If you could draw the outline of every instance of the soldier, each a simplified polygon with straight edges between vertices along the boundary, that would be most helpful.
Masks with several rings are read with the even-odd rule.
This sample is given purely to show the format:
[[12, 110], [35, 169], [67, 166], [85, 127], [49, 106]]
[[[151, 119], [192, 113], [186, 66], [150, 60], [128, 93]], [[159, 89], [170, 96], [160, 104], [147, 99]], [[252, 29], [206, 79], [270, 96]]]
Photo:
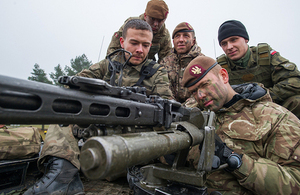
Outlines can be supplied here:
[[148, 54], [148, 58], [155, 60], [155, 54], [158, 54], [158, 63], [166, 56], [168, 55], [172, 47], [170, 35], [168, 30], [166, 27], [165, 23], [169, 10], [167, 4], [162, 0], [150, 0], [147, 4], [144, 15], [143, 13], [138, 17], [132, 17], [128, 18], [120, 29], [116, 32], [114, 34], [107, 50], [107, 55], [111, 53], [117, 49], [121, 48], [120, 41], [120, 37], [122, 37], [122, 33], [125, 25], [129, 20], [134, 19], [140, 19], [145, 21], [152, 27], [153, 35], [152, 45]]
[[[231, 86], [228, 81], [230, 80], [227, 71], [218, 64], [214, 59], [204, 56], [199, 56], [190, 62], [184, 73], [182, 83], [193, 95], [200, 105], [216, 113], [216, 145], [215, 155], [219, 157], [221, 164], [228, 163], [228, 167], [214, 172], [208, 173], [206, 183], [209, 191], [217, 190], [223, 194], [300, 194], [300, 121], [295, 115], [283, 107], [271, 101], [269, 90], [264, 88], [262, 84], [254, 83], [247, 83]], [[195, 157], [192, 152], [199, 154], [199, 147], [192, 149], [190, 154]], [[194, 162], [198, 162], [197, 158]]]
[[249, 47], [248, 45], [249, 37], [245, 27], [240, 21], [230, 20], [225, 22], [219, 27], [218, 36], [219, 43], [225, 53], [216, 59], [219, 64], [228, 71], [230, 79], [230, 84], [234, 85], [249, 82], [257, 82], [262, 83], [265, 87], [269, 89], [272, 100], [276, 103], [286, 108], [294, 113], [300, 119], [300, 73], [295, 64], [284, 58], [275, 50], [265, 43], [261, 43], [256, 46]]
[[[61, 127], [58, 125], [50, 125], [47, 133], [42, 151], [38, 163], [39, 167], [42, 171], [44, 166], [47, 166], [50, 170], [44, 173], [44, 176], [31, 188], [26, 191], [25, 194], [39, 194], [43, 192], [50, 194], [84, 194], [83, 186], [78, 173], [80, 168], [78, 144], [72, 133], [72, 126], [65, 127]], [[151, 26], [143, 20], [137, 19], [133, 19], [126, 23], [120, 42], [122, 48], [132, 53], [132, 57], [125, 55], [125, 60], [129, 59], [129, 62], [123, 67], [119, 67], [123, 70], [122, 77], [120, 72], [117, 72], [114, 83], [119, 83], [120, 86], [131, 86], [135, 85], [144, 87], [148, 90], [145, 92], [149, 95], [159, 95], [166, 98], [171, 98], [172, 93], [169, 88], [169, 82], [167, 72], [162, 66], [151, 60], [146, 58], [151, 46], [151, 41], [153, 36]], [[112, 74], [109, 70], [109, 61], [106, 59], [93, 65], [88, 70], [84, 70], [78, 74], [79, 76], [102, 79], [109, 82]], [[112, 61], [123, 63], [124, 61], [124, 56], [120, 56], [116, 55]], [[143, 70], [150, 73], [145, 75]]]
[[200, 55], [204, 55], [201, 52], [201, 48], [197, 44], [195, 34], [195, 32], [193, 28], [190, 24], [186, 22], [182, 22], [176, 26], [172, 34], [173, 44], [174, 46], [171, 51], [171, 54], [164, 58], [160, 64], [164, 65], [168, 72], [170, 83], [170, 88], [176, 101], [183, 103], [190, 97], [190, 95], [187, 90], [187, 89], [181, 86], [181, 82], [184, 70], [187, 66], [191, 60]]

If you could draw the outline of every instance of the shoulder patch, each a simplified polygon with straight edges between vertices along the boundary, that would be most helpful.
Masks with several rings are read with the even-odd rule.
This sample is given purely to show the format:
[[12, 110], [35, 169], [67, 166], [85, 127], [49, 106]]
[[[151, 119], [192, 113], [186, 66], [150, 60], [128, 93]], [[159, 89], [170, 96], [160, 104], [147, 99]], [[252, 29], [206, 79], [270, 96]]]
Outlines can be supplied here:
[[271, 55], [275, 55], [277, 52], [278, 51], [272, 50], [270, 52]]
[[282, 65], [285, 69], [290, 70], [294, 70], [295, 68], [295, 64], [291, 63], [287, 63]]
[[118, 33], [116, 32], [114, 36], [117, 38], [118, 38]]

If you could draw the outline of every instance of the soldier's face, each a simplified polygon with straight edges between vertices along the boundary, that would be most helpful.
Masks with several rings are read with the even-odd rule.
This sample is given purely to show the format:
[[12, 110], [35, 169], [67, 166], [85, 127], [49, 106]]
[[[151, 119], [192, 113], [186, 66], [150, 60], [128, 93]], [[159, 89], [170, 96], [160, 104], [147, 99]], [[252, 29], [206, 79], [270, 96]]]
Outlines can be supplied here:
[[154, 34], [158, 33], [158, 32], [164, 23], [165, 21], [165, 19], [160, 19], [154, 18], [150, 16], [148, 16], [145, 14], [144, 13], [144, 18], [147, 23], [151, 26], [153, 33]]
[[232, 36], [222, 40], [220, 44], [224, 52], [228, 57], [229, 59], [234, 60], [238, 60], [242, 58], [246, 53], [248, 49], [248, 40], [245, 39], [245, 38], [238, 36]]
[[201, 108], [205, 108], [209, 109], [214, 112], [220, 110], [218, 109], [222, 108], [225, 103], [227, 103], [228, 91], [225, 84], [226, 84], [226, 80], [223, 79], [223, 76], [227, 77], [226, 76], [225, 71], [227, 74], [226, 70], [222, 69], [218, 75], [215, 75], [212, 71], [208, 72], [206, 76], [203, 77], [199, 82], [192, 86], [188, 88], [189, 92], [193, 95], [196, 100], [201, 107]]
[[193, 33], [191, 32], [179, 32], [177, 33], [176, 33], [173, 40], [174, 48], [177, 52], [179, 54], [184, 54], [189, 52], [192, 47], [195, 43], [195, 39]]
[[[146, 30], [139, 30], [130, 28], [127, 30], [127, 34], [125, 40], [122, 36], [120, 39], [120, 42], [123, 49], [132, 53], [132, 58], [128, 61], [130, 62], [134, 65], [138, 65], [142, 63], [148, 55], [152, 42], [153, 35], [150, 31]], [[128, 55], [126, 55], [126, 58], [128, 58]]]

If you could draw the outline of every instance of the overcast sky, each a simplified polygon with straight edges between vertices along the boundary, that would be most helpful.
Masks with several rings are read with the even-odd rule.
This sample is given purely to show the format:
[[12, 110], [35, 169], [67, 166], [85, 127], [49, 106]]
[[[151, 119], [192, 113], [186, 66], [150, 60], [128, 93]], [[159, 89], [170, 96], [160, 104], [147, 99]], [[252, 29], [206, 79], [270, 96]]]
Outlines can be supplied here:
[[[30, 76], [35, 62], [48, 74], [54, 71], [54, 67], [59, 64], [63, 67], [70, 64], [71, 59], [84, 54], [94, 63], [105, 58], [107, 48], [112, 36], [129, 16], [137, 16], [144, 13], [148, 0], [116, 0], [112, 1], [104, 0], [0, 0], [0, 40], [1, 48], [0, 52], [1, 74], [26, 79]], [[223, 53], [217, 41], [217, 32], [220, 25], [225, 21], [231, 19], [240, 20], [247, 28], [250, 40], [248, 45], [256, 45], [260, 42], [267, 42], [284, 57], [295, 63], [300, 67], [299, 49], [300, 43], [300, 14], [299, 10], [300, 0], [253, 0], [249, 1], [233, 0], [229, 1], [219, 0], [165, 0], [169, 7], [169, 15], [166, 21], [166, 25], [171, 35], [176, 25], [182, 22], [189, 22], [195, 29], [198, 44], [205, 55], [215, 58]]]

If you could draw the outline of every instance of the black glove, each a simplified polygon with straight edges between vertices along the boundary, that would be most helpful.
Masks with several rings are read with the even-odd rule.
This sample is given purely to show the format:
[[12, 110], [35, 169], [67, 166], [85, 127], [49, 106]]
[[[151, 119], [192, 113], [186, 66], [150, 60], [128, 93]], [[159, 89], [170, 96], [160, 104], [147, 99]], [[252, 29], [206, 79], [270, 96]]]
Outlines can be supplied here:
[[227, 146], [220, 138], [216, 133], [215, 135], [215, 156], [216, 156], [220, 159], [220, 163], [221, 165], [227, 163], [228, 165], [228, 167], [224, 170], [231, 172], [238, 168], [242, 165], [242, 155], [233, 152], [233, 150], [228, 147]]

